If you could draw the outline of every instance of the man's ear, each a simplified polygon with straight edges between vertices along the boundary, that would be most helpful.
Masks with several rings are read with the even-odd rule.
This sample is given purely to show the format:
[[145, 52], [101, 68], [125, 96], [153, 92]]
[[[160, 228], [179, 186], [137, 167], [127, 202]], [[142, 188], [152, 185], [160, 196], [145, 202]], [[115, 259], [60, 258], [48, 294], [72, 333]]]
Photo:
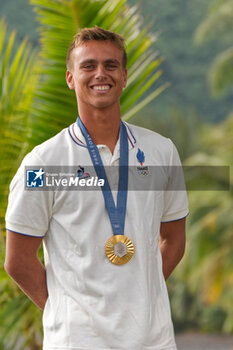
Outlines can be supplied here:
[[71, 71], [67, 70], [66, 73], [66, 81], [68, 86], [70, 90], [74, 90], [75, 86], [74, 88], [74, 82], [73, 75]]

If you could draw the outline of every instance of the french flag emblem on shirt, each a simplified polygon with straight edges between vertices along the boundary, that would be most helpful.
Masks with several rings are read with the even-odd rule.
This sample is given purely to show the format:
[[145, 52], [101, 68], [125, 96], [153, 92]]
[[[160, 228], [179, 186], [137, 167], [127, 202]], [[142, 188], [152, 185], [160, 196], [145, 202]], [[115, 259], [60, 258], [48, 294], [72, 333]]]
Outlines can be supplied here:
[[143, 164], [145, 160], [145, 156], [143, 151], [141, 151], [138, 147], [137, 158], [137, 159], [141, 166], [143, 166]]

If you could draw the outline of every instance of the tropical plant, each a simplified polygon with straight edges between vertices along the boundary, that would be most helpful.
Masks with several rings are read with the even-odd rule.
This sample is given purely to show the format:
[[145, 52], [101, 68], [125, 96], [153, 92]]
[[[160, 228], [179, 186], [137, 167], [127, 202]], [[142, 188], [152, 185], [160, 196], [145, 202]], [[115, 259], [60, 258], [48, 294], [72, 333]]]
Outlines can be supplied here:
[[0, 169], [1, 173], [0, 180], [0, 203], [1, 201], [0, 213], [1, 231], [3, 228], [4, 216], [9, 182], [14, 173], [17, 166], [25, 153], [27, 143], [28, 131], [27, 125], [28, 125], [30, 111], [37, 75], [34, 67], [35, 55], [35, 51], [31, 51], [31, 47], [26, 38], [17, 49], [14, 45], [16, 34], [14, 31], [7, 37], [7, 26], [3, 18], [0, 22], [0, 112], [0, 121], [1, 125], [0, 134], [0, 140], [1, 144], [0, 151]]
[[[13, 335], [17, 333], [12, 334], [11, 339], [7, 338], [9, 332], [17, 326], [18, 319], [26, 309], [32, 309], [32, 304], [20, 295], [18, 288], [11, 284], [9, 279], [3, 269], [4, 251], [5, 242], [4, 235], [4, 218], [7, 201], [8, 189], [10, 181], [25, 153], [27, 146], [29, 117], [36, 83], [38, 75], [35, 50], [31, 50], [31, 46], [25, 38], [17, 48], [15, 45], [16, 32], [7, 33], [7, 26], [5, 20], [1, 18], [0, 23], [0, 122], [1, 124], [0, 133], [0, 201], [1, 205], [0, 210], [0, 280], [0, 303], [1, 307], [0, 318], [0, 332], [1, 336], [0, 345], [1, 349], [13, 349], [14, 344], [18, 343], [18, 338]], [[19, 333], [26, 332], [27, 327], [24, 321], [24, 327], [21, 327]], [[18, 311], [12, 312], [16, 304]], [[36, 331], [31, 327], [32, 332]], [[10, 299], [14, 301], [9, 303]]]
[[[9, 183], [25, 153], [27, 147], [28, 129], [29, 116], [32, 102], [35, 85], [38, 77], [35, 62], [36, 55], [35, 50], [31, 50], [31, 46], [25, 38], [17, 49], [15, 45], [16, 31], [8, 34], [6, 22], [3, 18], [0, 22], [0, 54], [1, 58], [0, 63], [0, 119], [1, 123], [0, 136], [0, 141], [1, 145], [0, 150], [0, 203], [1, 201], [0, 216], [1, 245], [0, 256], [1, 267], [0, 270], [0, 304], [4, 305], [6, 300], [18, 294], [17, 288], [9, 288], [9, 279], [3, 270], [4, 248], [5, 244], [4, 237], [4, 218], [7, 201]], [[0, 320], [0, 324], [3, 325], [1, 313]], [[4, 337], [3, 329], [1, 326], [1, 332]]]
[[179, 287], [174, 293], [174, 309], [176, 309], [175, 302], [176, 299], [183, 300], [183, 304], [178, 309], [178, 319], [184, 323], [188, 320], [206, 331], [222, 331], [228, 333], [233, 332], [233, 315], [231, 306], [233, 302], [233, 262], [232, 251], [233, 229], [232, 204], [233, 200], [232, 177], [233, 141], [232, 137], [233, 131], [233, 114], [225, 122], [220, 125], [214, 126], [204, 126], [200, 134], [201, 140], [201, 145], [200, 152], [187, 159], [185, 165], [208, 165], [212, 166], [212, 172], [218, 173], [218, 166], [228, 166], [228, 177], [220, 168], [219, 181], [225, 181], [227, 185], [223, 191], [195, 191], [189, 192], [190, 212], [190, 218], [188, 218], [188, 226], [187, 230], [188, 234], [186, 255], [182, 263], [176, 272], [177, 283]]
[[233, 34], [233, 0], [217, 0], [210, 6], [209, 12], [207, 16], [202, 22], [197, 29], [195, 35], [195, 42], [198, 44], [203, 44], [209, 39], [216, 40], [216, 36], [220, 38], [222, 42], [225, 41], [229, 47], [216, 56], [212, 64], [209, 71], [209, 79], [211, 88], [213, 93], [218, 94], [225, 92], [227, 89], [232, 88], [233, 82], [233, 40], [232, 42]]
[[[65, 58], [67, 49], [75, 33], [82, 27], [97, 25], [117, 32], [125, 36], [128, 49], [128, 65], [129, 75], [128, 86], [125, 90], [121, 100], [122, 113], [126, 121], [166, 88], [167, 84], [154, 88], [154, 84], [162, 73], [158, 68], [162, 60], [150, 48], [156, 38], [148, 33], [149, 26], [142, 29], [142, 21], [136, 13], [137, 8], [127, 6], [126, 0], [35, 0], [31, 0], [38, 15], [41, 44], [41, 52], [35, 57], [26, 39], [20, 46], [13, 58], [12, 51], [15, 33], [11, 36], [4, 50], [4, 40], [6, 32], [4, 21], [0, 28], [0, 53], [3, 52], [1, 63], [1, 122], [4, 127], [1, 131], [1, 161], [0, 165], [1, 177], [1, 195], [6, 197], [10, 180], [24, 154], [35, 145], [55, 134], [74, 120], [77, 109], [74, 95], [67, 87], [65, 81]], [[41, 348], [41, 313], [13, 284], [9, 284], [9, 279], [1, 267], [0, 272], [0, 303], [1, 307], [0, 316], [0, 347], [5, 350], [11, 349], [36, 350]], [[3, 249], [1, 249], [1, 260], [3, 261]], [[4, 216], [5, 206], [0, 214]], [[5, 243], [2, 235], [1, 246]], [[150, 87], [152, 91], [146, 95]]]
[[146, 118], [143, 118], [140, 113], [133, 118], [132, 123], [152, 130], [162, 135], [171, 139], [174, 143], [178, 149], [179, 155], [182, 161], [190, 156], [194, 153], [199, 149], [199, 138], [197, 137], [200, 127], [202, 123], [201, 119], [195, 112], [191, 110], [187, 111], [182, 109], [182, 107], [178, 107], [172, 106], [168, 109], [169, 111], [168, 116], [165, 117], [158, 114], [155, 115], [155, 108], [151, 105], [146, 108]]

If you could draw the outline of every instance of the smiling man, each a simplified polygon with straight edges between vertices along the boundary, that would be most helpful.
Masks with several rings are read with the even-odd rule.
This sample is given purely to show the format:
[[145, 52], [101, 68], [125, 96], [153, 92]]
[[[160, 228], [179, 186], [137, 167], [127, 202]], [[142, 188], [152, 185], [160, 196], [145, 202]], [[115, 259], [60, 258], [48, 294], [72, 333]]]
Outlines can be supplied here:
[[105, 144], [113, 152], [119, 135], [120, 119], [120, 98], [123, 89], [126, 85], [127, 77], [127, 71], [126, 66], [127, 60], [123, 42], [120, 36], [114, 36], [116, 41], [110, 40], [87, 40], [78, 33], [75, 42], [68, 51], [67, 60], [67, 72], [66, 77], [67, 83], [70, 89], [74, 89], [76, 94], [78, 105], [79, 114], [82, 120], [93, 140], [97, 144]]
[[[128, 190], [130, 168], [145, 179], [154, 165], [164, 170], [168, 166], [180, 166], [179, 156], [172, 142], [157, 133], [122, 122], [120, 112], [120, 97], [127, 82], [127, 58], [123, 38], [119, 35], [98, 27], [82, 29], [76, 36], [68, 51], [66, 80], [69, 88], [75, 90], [79, 113], [77, 121], [51, 139], [36, 147], [25, 158], [11, 183], [8, 208], [6, 216], [7, 242], [5, 268], [8, 273], [35, 304], [43, 310], [44, 350], [176, 350], [165, 279], [169, 276], [184, 254], [185, 240], [185, 218], [188, 213], [186, 191], [178, 191], [168, 186], [172, 179], [170, 174], [163, 173], [163, 180], [167, 187], [158, 190], [142, 191], [141, 187]], [[29, 182], [31, 175], [33, 186], [43, 186], [44, 169], [47, 165], [59, 167], [65, 165], [76, 166], [79, 177], [89, 177], [86, 166], [91, 166], [94, 175], [104, 179], [104, 187], [97, 191], [70, 191], [25, 189], [25, 181]], [[43, 240], [45, 267], [38, 261], [37, 252]], [[118, 170], [111, 178], [106, 175], [106, 165]], [[118, 191], [111, 191], [111, 182], [118, 184]], [[25, 166], [33, 168], [25, 179]]]

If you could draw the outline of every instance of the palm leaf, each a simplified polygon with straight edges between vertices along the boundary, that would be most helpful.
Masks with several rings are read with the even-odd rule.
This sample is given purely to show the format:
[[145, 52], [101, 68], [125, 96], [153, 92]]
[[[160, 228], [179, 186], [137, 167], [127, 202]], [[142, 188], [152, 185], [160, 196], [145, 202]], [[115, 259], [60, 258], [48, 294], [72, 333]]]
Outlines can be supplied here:
[[42, 331], [41, 322], [37, 322], [41, 319], [41, 311], [32, 304], [31, 302], [24, 294], [20, 293], [15, 295], [11, 300], [4, 304], [0, 312], [1, 335], [0, 339], [0, 343], [1, 349], [10, 350], [16, 349], [29, 350], [40, 350], [42, 341]]
[[213, 94], [219, 94], [224, 92], [226, 88], [227, 88], [233, 84], [233, 47], [230, 47], [216, 57], [210, 69], [209, 74], [209, 81], [211, 89]]
[[0, 200], [1, 204], [0, 213], [0, 217], [1, 225], [3, 225], [9, 183], [21, 159], [25, 152], [27, 133], [27, 128], [30, 108], [33, 96], [33, 84], [36, 79], [36, 71], [32, 71], [35, 58], [35, 53], [31, 52], [31, 48], [26, 39], [16, 49], [14, 44], [16, 33], [12, 31], [7, 41], [7, 28], [4, 18], [0, 22], [0, 52], [1, 56], [0, 63], [0, 120], [1, 124], [0, 135]]
[[217, 38], [216, 37], [217, 34], [220, 38], [227, 33], [232, 37], [233, 31], [233, 1], [231, 0], [224, 1], [220, 0], [222, 1], [218, 1], [211, 6], [209, 13], [205, 19], [201, 23], [198, 27], [195, 33], [194, 40], [196, 44], [202, 44], [208, 40]]
[[[22, 336], [22, 329], [17, 331], [19, 322], [26, 306], [30, 303], [24, 295], [17, 297], [18, 291], [12, 285], [3, 270], [4, 249], [5, 243], [3, 232], [4, 228], [4, 219], [7, 202], [8, 189], [10, 181], [25, 153], [27, 145], [28, 129], [28, 123], [34, 88], [37, 77], [37, 71], [34, 67], [35, 59], [35, 52], [31, 48], [26, 38], [16, 49], [15, 44], [16, 33], [14, 31], [7, 37], [7, 26], [5, 20], [1, 18], [0, 23], [0, 121], [1, 125], [0, 132], [0, 200], [1, 204], [0, 211], [0, 225], [1, 237], [0, 260], [1, 264], [0, 273], [0, 306], [0, 336], [0, 345], [1, 349], [14, 349], [15, 345]], [[10, 334], [10, 341], [7, 335]]]
[[[233, 233], [232, 200], [233, 194], [232, 187], [227, 191], [191, 191], [189, 194], [190, 211], [191, 215], [188, 221], [187, 251], [179, 270], [179, 278], [187, 286], [193, 298], [193, 303], [197, 303], [202, 306], [198, 315], [198, 320], [201, 320], [206, 310], [211, 310], [212, 307], [216, 307], [226, 315], [226, 319], [215, 331], [232, 332], [233, 324], [231, 307], [233, 300], [232, 288], [233, 286], [233, 264], [232, 247]], [[200, 152], [187, 159], [185, 164], [189, 165], [193, 164], [202, 165], [229, 165], [232, 169], [233, 141], [232, 137], [233, 127], [233, 114], [227, 120], [220, 124], [212, 127], [205, 125], [202, 129], [199, 135], [200, 141]], [[219, 181], [226, 181], [225, 177], [219, 176]], [[216, 175], [216, 169], [211, 171]], [[232, 170], [230, 182], [232, 183]]]
[[[212, 5], [207, 16], [198, 27], [195, 33], [194, 42], [199, 45], [204, 43], [208, 40], [216, 40], [216, 36], [222, 41], [230, 38], [230, 42], [232, 45], [233, 27], [233, 0], [216, 0]], [[233, 80], [233, 48], [232, 46], [217, 56], [214, 61], [208, 73], [209, 82], [213, 95], [218, 95], [224, 92], [230, 86], [232, 86]]]
[[168, 85], [159, 86], [155, 85], [162, 72], [158, 69], [162, 59], [157, 57], [159, 53], [153, 53], [150, 49], [156, 38], [148, 34], [148, 27], [141, 28], [141, 19], [136, 13], [138, 7], [129, 7], [125, 0], [114, 0], [110, 1], [104, 0], [73, 0], [69, 1], [61, 0], [48, 1], [44, 0], [31, 0], [37, 15], [40, 25], [39, 29], [41, 37], [41, 57], [43, 64], [41, 74], [41, 80], [38, 85], [32, 115], [31, 127], [33, 131], [31, 142], [32, 146], [50, 137], [72, 122], [77, 114], [77, 107], [74, 93], [68, 89], [65, 80], [66, 69], [65, 64], [66, 53], [74, 35], [80, 28], [98, 25], [102, 27], [119, 33], [125, 37], [128, 50], [128, 75], [129, 83], [121, 98], [121, 112], [124, 118], [129, 119], [162, 92]]

